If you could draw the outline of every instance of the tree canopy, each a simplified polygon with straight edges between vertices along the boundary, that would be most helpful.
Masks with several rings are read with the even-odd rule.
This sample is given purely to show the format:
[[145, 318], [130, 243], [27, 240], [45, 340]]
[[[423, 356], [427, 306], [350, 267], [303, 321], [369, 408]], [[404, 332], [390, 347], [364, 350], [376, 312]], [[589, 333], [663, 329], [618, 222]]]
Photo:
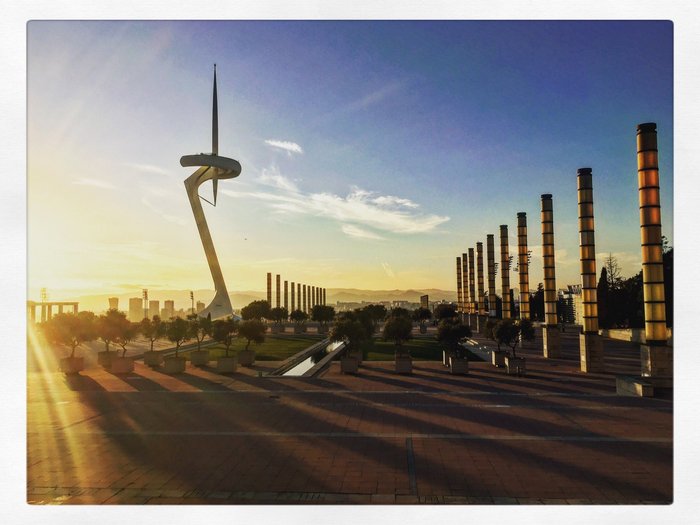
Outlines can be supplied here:
[[399, 315], [401, 316], [390, 316], [384, 326], [383, 337], [386, 341], [392, 340], [397, 348], [397, 355], [403, 355], [403, 343], [412, 338], [412, 320], [407, 316]]
[[61, 313], [57, 314], [43, 324], [44, 333], [46, 337], [50, 342], [66, 346], [71, 349], [70, 358], [74, 357], [75, 349], [83, 343], [94, 340], [96, 336], [95, 316], [92, 312], [84, 311], [77, 314], [71, 313]]
[[247, 340], [245, 350], [248, 350], [251, 342], [258, 344], [265, 342], [265, 333], [267, 328], [264, 323], [255, 319], [242, 321], [238, 328], [238, 334]]
[[254, 320], [271, 319], [271, 305], [265, 300], [256, 300], [241, 309], [241, 316], [243, 320]]

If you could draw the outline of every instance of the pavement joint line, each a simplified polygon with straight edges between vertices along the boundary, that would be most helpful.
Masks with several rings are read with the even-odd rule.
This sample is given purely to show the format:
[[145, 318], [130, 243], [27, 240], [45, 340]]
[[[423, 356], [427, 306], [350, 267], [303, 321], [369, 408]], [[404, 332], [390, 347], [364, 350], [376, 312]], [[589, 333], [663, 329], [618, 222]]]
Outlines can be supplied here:
[[[540, 436], [523, 434], [509, 435], [484, 435], [453, 433], [373, 433], [351, 432], [286, 432], [264, 431], [260, 432], [240, 431], [115, 431], [101, 430], [99, 431], [84, 431], [73, 433], [78, 435], [145, 436], [220, 436], [243, 437], [296, 437], [361, 438], [385, 438], [404, 439], [408, 438], [421, 439], [453, 439], [483, 441], [572, 441], [597, 442], [648, 443], [673, 443], [673, 438], [620, 437], [588, 435], [590, 436]], [[39, 435], [50, 434], [54, 432], [28, 431], [28, 435]]]

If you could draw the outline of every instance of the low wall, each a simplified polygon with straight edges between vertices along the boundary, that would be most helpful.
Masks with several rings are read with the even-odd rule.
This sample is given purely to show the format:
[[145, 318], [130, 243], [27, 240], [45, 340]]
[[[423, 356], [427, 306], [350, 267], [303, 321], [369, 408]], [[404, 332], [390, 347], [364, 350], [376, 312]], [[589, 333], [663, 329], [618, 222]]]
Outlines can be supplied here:
[[[641, 328], [635, 328], [631, 329], [599, 329], [599, 335], [613, 339], [639, 343], [646, 343], [645, 330]], [[667, 332], [668, 346], [673, 346], [672, 332], [672, 328], [667, 328]]]

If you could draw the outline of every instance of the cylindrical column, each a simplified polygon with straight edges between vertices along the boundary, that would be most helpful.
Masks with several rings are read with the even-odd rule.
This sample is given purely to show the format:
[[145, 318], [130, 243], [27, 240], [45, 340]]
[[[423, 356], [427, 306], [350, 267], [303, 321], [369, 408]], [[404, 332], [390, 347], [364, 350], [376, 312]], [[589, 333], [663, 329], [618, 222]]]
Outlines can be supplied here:
[[645, 328], [646, 344], [641, 346], [642, 362], [642, 375], [654, 377], [672, 377], [672, 349], [666, 346], [667, 338], [665, 311], [665, 297], [663, 271], [663, 255], [658, 162], [657, 132], [655, 123], [644, 123], [637, 126], [637, 153], [642, 262]]
[[502, 319], [510, 319], [511, 315], [510, 308], [511, 310], [510, 291], [510, 280], [509, 278], [510, 266], [508, 244], [508, 225], [500, 225], [501, 266], [502, 296]]
[[286, 279], [284, 282], [283, 308], [289, 311], [288, 306], [288, 282]]
[[275, 305], [276, 307], [280, 307], [280, 303], [281, 289], [280, 284], [281, 278], [279, 274], [277, 274], [276, 277], [276, 301]]
[[489, 317], [496, 317], [496, 291], [495, 289], [496, 275], [495, 263], [494, 234], [487, 234], [487, 266], [488, 276], [489, 308]]
[[301, 283], [297, 283], [297, 308], [295, 309], [302, 310], [302, 285]]
[[308, 314], [308, 304], [307, 300], [308, 290], [308, 285], [304, 284], [303, 287], [303, 311]]
[[543, 329], [543, 345], [544, 357], [552, 358], [559, 357], [559, 333], [557, 325], [557, 296], [555, 276], [555, 262], [552, 194], [542, 194], [541, 199], [541, 218], [543, 242], [542, 241], [544, 281], [545, 325]]
[[518, 212], [517, 218], [518, 254], [518, 267], [520, 295], [520, 319], [530, 319], [529, 296], [529, 266], [528, 255], [527, 232], [527, 220], [525, 212]]
[[483, 242], [477, 242], [476, 245], [477, 269], [477, 297], [478, 305], [477, 310], [479, 315], [486, 315], [486, 311], [484, 299], [484, 276], [483, 269], [484, 271], [483, 256]]
[[324, 306], [327, 305], [326, 300], [326, 288], [323, 288], [323, 304]]
[[460, 257], [456, 257], [456, 267], [457, 289], [457, 309], [458, 313], [462, 312], [461, 306], [462, 304], [462, 297], [463, 293], [462, 286], [462, 266]]
[[268, 272], [267, 275], [267, 301], [271, 308], [272, 306], [272, 274]]
[[582, 286], [581, 293], [583, 313], [583, 333], [579, 335], [580, 343], [580, 367], [583, 372], [603, 372], [603, 355], [602, 342], [598, 334], [597, 291], [597, 279], [594, 228], [594, 210], [593, 201], [592, 170], [588, 168], [580, 168], [577, 172], [579, 241], [580, 251], [581, 279]]
[[77, 315], [78, 313], [78, 303], [75, 303], [73, 306], [73, 313]]
[[469, 283], [470, 307], [470, 314], [478, 314], [478, 304], [476, 295], [475, 280], [475, 267], [474, 252], [474, 248], [468, 248], [468, 261]]
[[290, 286], [291, 291], [290, 302], [290, 312], [296, 310], [295, 295], [295, 283], [291, 281], [291, 288]]
[[462, 312], [468, 315], [469, 311], [468, 307], [469, 303], [468, 272], [468, 257], [467, 253], [462, 253], [461, 262], [462, 260]]

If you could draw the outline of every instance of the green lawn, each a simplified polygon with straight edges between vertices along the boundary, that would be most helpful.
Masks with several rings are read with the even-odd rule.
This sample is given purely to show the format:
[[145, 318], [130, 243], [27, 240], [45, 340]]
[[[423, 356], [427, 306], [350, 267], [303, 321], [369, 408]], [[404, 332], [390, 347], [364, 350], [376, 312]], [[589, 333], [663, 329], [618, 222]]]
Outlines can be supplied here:
[[[267, 334], [264, 343], [260, 344], [251, 343], [249, 347], [255, 351], [255, 359], [259, 361], [281, 361], [301, 351], [324, 338], [322, 336], [312, 335], [273, 335]], [[241, 338], [236, 338], [232, 344], [229, 355], [234, 355], [239, 351], [245, 349], [246, 344], [246, 340]], [[208, 347], [212, 359], [225, 355], [225, 347], [222, 345]], [[180, 355], [187, 357], [189, 352], [180, 352]]]
[[[403, 344], [404, 348], [409, 351], [412, 358], [418, 361], [425, 360], [442, 361], [442, 356], [443, 346], [432, 336], [426, 337], [416, 337]], [[393, 360], [396, 346], [393, 342], [374, 338], [372, 342], [364, 343], [362, 349], [367, 351], [367, 360], [375, 360], [382, 361]], [[472, 361], [483, 361], [480, 357], [467, 350], [468, 359]]]

